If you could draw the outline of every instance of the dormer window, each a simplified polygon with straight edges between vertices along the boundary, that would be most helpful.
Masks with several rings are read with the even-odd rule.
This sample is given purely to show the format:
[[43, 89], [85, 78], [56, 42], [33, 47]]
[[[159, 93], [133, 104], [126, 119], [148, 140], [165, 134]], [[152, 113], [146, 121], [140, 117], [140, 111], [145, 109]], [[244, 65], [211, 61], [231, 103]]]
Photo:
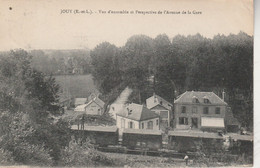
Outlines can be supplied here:
[[204, 103], [207, 104], [209, 103], [209, 100], [208, 99], [204, 99]]
[[132, 114], [132, 110], [129, 110], [128, 113], [128, 115], [131, 115]]
[[203, 98], [204, 100], [205, 105], [206, 104], [210, 103], [210, 102], [207, 96], [204, 96]]
[[160, 105], [164, 104], [162, 103], [164, 102], [160, 101]]
[[132, 110], [127, 107], [127, 110], [128, 114], [126, 115], [131, 115], [132, 114]]
[[192, 101], [194, 103], [199, 103], [199, 101], [197, 97], [195, 96], [193, 96]]

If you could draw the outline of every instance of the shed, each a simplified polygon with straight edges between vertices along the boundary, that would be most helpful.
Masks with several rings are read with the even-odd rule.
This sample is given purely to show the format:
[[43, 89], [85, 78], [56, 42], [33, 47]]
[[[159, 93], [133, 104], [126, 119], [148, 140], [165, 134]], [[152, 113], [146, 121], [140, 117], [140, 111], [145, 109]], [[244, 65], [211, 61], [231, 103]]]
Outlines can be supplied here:
[[155, 150], [155, 151], [161, 148], [162, 144], [162, 132], [158, 130], [154, 130], [136, 129], [124, 129], [123, 134], [123, 139], [122, 144], [128, 148], [133, 149], [144, 149]]
[[117, 145], [118, 141], [118, 128], [114, 126], [105, 127], [103, 126], [84, 126], [84, 130], [81, 129], [77, 126], [79, 125], [73, 125], [71, 128], [72, 131], [76, 139], [81, 138], [82, 138], [83, 141], [88, 140], [86, 139], [90, 140], [90, 143], [101, 146], [116, 145]]

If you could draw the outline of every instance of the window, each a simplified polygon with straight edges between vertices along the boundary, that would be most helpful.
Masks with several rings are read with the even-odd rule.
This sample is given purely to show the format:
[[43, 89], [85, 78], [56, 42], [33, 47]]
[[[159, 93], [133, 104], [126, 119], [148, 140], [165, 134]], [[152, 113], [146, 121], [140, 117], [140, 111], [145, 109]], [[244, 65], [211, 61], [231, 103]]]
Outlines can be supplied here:
[[184, 113], [186, 113], [186, 106], [182, 106], [181, 112]]
[[128, 124], [128, 128], [135, 128], [135, 126], [133, 122], [131, 120]]
[[180, 117], [179, 120], [179, 124], [182, 125], [188, 125], [188, 118], [184, 117]]
[[156, 123], [157, 127], [159, 124], [159, 120], [157, 118]]
[[216, 107], [215, 110], [215, 114], [220, 114], [220, 107]]
[[144, 123], [141, 123], [141, 128], [144, 129]]
[[199, 102], [198, 98], [194, 97], [193, 96], [192, 102], [195, 103], [199, 103]]
[[205, 98], [204, 99], [204, 103], [207, 104], [209, 103], [209, 99]]
[[147, 124], [147, 129], [153, 129], [153, 121], [149, 121]]
[[209, 107], [204, 107], [203, 110], [203, 114], [208, 114], [209, 112]]
[[192, 108], [192, 113], [197, 113], [197, 108], [198, 107], [194, 106]]
[[121, 128], [125, 128], [125, 119], [122, 118], [121, 121]]

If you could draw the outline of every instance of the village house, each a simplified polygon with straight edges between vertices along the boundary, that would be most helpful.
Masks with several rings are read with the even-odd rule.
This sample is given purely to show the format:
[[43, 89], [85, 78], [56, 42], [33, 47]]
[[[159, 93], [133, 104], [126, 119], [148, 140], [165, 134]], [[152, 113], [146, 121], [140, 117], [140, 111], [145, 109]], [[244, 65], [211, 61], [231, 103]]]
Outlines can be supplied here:
[[212, 92], [189, 91], [187, 91], [180, 95], [174, 102], [174, 107], [175, 129], [188, 129], [209, 130], [209, 131], [224, 130], [225, 128], [225, 119], [227, 108], [227, 103], [222, 99]]
[[77, 106], [74, 110], [74, 111], [81, 112], [85, 112], [85, 114], [92, 115], [102, 115], [104, 112], [104, 107], [105, 103], [100, 99], [97, 97], [95, 97], [95, 98], [89, 101], [88, 103]]
[[86, 104], [88, 101], [88, 99], [86, 98], [75, 98], [74, 101], [74, 106], [76, 107], [80, 105]]
[[166, 127], [170, 126], [170, 122], [173, 117], [172, 110], [173, 105], [161, 97], [157, 95], [154, 92], [153, 96], [150, 97], [146, 99], [146, 104], [147, 108], [154, 112], [160, 116], [160, 128]]
[[159, 115], [158, 115], [154, 112], [150, 110], [143, 105], [135, 104], [136, 103], [132, 103], [123, 108], [120, 112], [116, 114], [116, 123], [118, 128], [122, 129], [126, 128], [133, 129], [144, 129], [159, 130], [160, 128], [159, 119]]

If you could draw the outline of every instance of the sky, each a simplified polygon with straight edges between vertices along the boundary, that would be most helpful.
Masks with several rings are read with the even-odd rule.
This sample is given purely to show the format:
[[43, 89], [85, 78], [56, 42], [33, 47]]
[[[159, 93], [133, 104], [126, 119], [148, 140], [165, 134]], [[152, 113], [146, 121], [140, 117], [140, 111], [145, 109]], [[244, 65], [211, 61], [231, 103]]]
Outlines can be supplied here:
[[[133, 35], [142, 34], [147, 35], [153, 38], [160, 34], [165, 34], [172, 38], [177, 34], [186, 35], [193, 35], [199, 33], [206, 37], [211, 38], [218, 34], [228, 35], [231, 33], [236, 34], [242, 31], [250, 35], [254, 34], [253, 27], [253, 0], [159, 0], [98, 0], [93, 1], [87, 0], [76, 0], [72, 1], [66, 0], [0, 0], [0, 51], [21, 48], [28, 50], [33, 49], [80, 49], [87, 48], [92, 49], [102, 42], [107, 41], [119, 47], [124, 45], [129, 37]], [[108, 13], [109, 10], [114, 11], [128, 11], [128, 14], [114, 14]], [[85, 10], [92, 11], [92, 14], [82, 13], [73, 14], [76, 10], [80, 11]], [[152, 11], [157, 14], [142, 14], [136, 11]], [[179, 12], [182, 14], [166, 14], [165, 11]], [[64, 9], [71, 13], [60, 13]], [[193, 11], [199, 12], [202, 14], [193, 14]], [[100, 14], [100, 10], [107, 12]], [[158, 15], [158, 11], [163, 12]], [[189, 10], [192, 14], [187, 14]]]

